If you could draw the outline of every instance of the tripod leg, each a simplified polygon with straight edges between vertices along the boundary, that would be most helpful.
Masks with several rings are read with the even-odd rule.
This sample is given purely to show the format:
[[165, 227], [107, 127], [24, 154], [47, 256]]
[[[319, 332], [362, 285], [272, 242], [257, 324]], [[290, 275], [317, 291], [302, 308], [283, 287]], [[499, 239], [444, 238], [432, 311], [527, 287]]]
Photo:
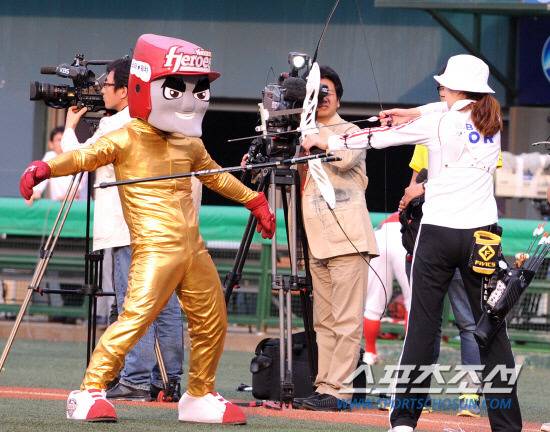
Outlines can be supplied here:
[[169, 385], [169, 379], [167, 373], [159, 342], [157, 337], [155, 335], [155, 346], [154, 344], [155, 353], [157, 360], [161, 376], [164, 386], [165, 390], [167, 390]]
[[85, 277], [85, 282], [83, 292], [88, 298], [88, 314], [87, 337], [87, 363], [88, 365], [96, 344], [97, 322], [97, 298], [99, 295], [103, 295], [102, 289], [103, 263], [103, 250], [92, 252], [86, 252], [86, 264], [87, 269]]
[[[292, 324], [291, 295], [291, 285], [295, 283], [296, 272], [291, 276], [289, 284], [287, 278], [283, 276], [279, 276], [277, 272], [277, 245], [276, 234], [272, 239], [272, 281], [273, 287], [278, 289], [279, 307], [279, 347], [280, 353], [279, 357], [280, 381], [280, 399], [281, 405], [288, 404], [293, 400], [294, 394], [294, 388], [292, 370]], [[269, 192], [270, 207], [275, 208], [275, 202], [277, 179], [277, 174], [274, 169], [271, 173], [271, 182]], [[287, 176], [285, 175], [280, 177], [281, 191], [284, 196], [286, 193]], [[292, 261], [293, 255], [291, 246], [291, 264], [295, 271], [296, 261]], [[293, 232], [291, 224], [287, 223], [287, 231]], [[292, 244], [291, 238], [288, 245]]]
[[88, 313], [87, 334], [87, 351], [86, 368], [90, 361], [93, 350], [92, 346], [92, 326], [91, 317], [93, 316], [94, 306], [94, 300], [92, 296], [88, 296]]
[[61, 206], [51, 231], [44, 247], [41, 251], [41, 255], [36, 267], [25, 298], [19, 311], [7, 342], [0, 358], [0, 372], [1, 372], [9, 354], [17, 332], [20, 326], [22, 319], [25, 314], [32, 297], [33, 291], [38, 290], [46, 270], [48, 264], [60, 234], [69, 212], [71, 206], [78, 189], [78, 186], [82, 177], [82, 172], [72, 178], [70, 185]]
[[176, 381], [171, 381], [168, 376], [167, 371], [164, 360], [162, 354], [159, 341], [155, 335], [155, 343], [154, 347], [158, 365], [162, 380], [164, 389], [158, 393], [157, 397], [157, 401], [162, 402], [177, 402], [180, 397], [179, 389], [179, 385]]
[[298, 290], [298, 275], [297, 252], [297, 234], [296, 199], [296, 185], [294, 181], [290, 187], [290, 207], [291, 219], [288, 225], [289, 237], [289, 241], [288, 242], [290, 250], [291, 276], [290, 286], [286, 294], [286, 301], [287, 305], [286, 309], [287, 331], [287, 347], [288, 375], [292, 383], [293, 376], [292, 372], [293, 368], [292, 331], [292, 290]]
[[[224, 283], [226, 305], [228, 305], [234, 287], [238, 286], [242, 273], [242, 271], [254, 234], [257, 222], [254, 216], [250, 214], [235, 260], [233, 266], [232, 271], [226, 275]], [[266, 191], [269, 184], [269, 177], [264, 176], [257, 190], [260, 191]]]
[[53, 225], [52, 229], [44, 246], [43, 249], [42, 255], [51, 254], [55, 247], [60, 233], [63, 227], [68, 214], [78, 190], [83, 174], [84, 173], [78, 173], [72, 178], [63, 201], [62, 200], [61, 206]]
[[301, 247], [303, 255], [305, 274], [305, 287], [300, 290], [300, 295], [303, 317], [303, 321], [306, 338], [307, 349], [310, 374], [312, 383], [314, 383], [317, 375], [317, 365], [318, 363], [316, 345], [316, 337], [314, 329], [313, 316], [312, 285], [312, 280], [309, 265], [309, 251], [307, 238], [304, 227], [301, 203], [302, 199], [301, 194], [300, 179], [297, 172], [294, 173], [294, 183], [296, 186], [296, 211], [297, 227], [296, 234], [301, 243]]
[[16, 318], [15, 322], [5, 346], [3, 350], [2, 355], [0, 358], [0, 372], [2, 371], [6, 360], [9, 353], [17, 332], [20, 326], [22, 319], [25, 314], [33, 294], [33, 290], [29, 289], [28, 288], [26, 296], [23, 302]]
[[[313, 315], [311, 293], [311, 276], [309, 270], [308, 246], [304, 231], [302, 214], [301, 209], [300, 182], [297, 170], [291, 170], [291, 179], [284, 184], [290, 185], [290, 198], [287, 203], [286, 191], [282, 193], [283, 201], [283, 208], [285, 212], [286, 229], [291, 265], [291, 274], [289, 290], [294, 291], [299, 290], [303, 316], [309, 367], [309, 377], [312, 384], [317, 374], [317, 353], [315, 347], [315, 334], [313, 328]], [[286, 347], [289, 370], [288, 376], [293, 377], [292, 370], [293, 365], [292, 354], [292, 299], [290, 292], [287, 294], [284, 308], [286, 312], [284, 315], [287, 345]], [[305, 281], [301, 280], [298, 274], [298, 245], [302, 248], [305, 271]]]

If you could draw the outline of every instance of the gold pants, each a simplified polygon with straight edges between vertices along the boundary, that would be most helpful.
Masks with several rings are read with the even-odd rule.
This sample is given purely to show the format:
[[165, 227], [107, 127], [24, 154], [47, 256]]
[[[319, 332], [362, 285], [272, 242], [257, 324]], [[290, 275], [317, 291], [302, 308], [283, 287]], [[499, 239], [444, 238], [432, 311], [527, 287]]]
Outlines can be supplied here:
[[214, 390], [215, 374], [223, 349], [227, 325], [225, 302], [218, 274], [210, 256], [204, 248], [198, 251], [189, 252], [169, 250], [143, 251], [132, 251], [132, 259], [129, 275], [128, 289], [122, 312], [117, 321], [108, 328], [99, 341], [87, 369], [81, 389], [104, 389], [117, 375], [123, 364], [126, 353], [137, 343], [163, 308], [175, 290], [187, 318], [189, 335], [191, 341], [189, 366], [188, 391], [192, 396], [202, 396]]

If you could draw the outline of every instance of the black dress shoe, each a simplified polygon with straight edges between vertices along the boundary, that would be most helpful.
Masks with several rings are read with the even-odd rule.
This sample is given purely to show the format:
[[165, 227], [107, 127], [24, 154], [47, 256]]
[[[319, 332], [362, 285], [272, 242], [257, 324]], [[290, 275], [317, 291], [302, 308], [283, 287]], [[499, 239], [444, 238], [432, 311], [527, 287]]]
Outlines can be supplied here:
[[150, 391], [148, 390], [138, 389], [127, 385], [123, 383], [119, 382], [117, 385], [106, 391], [106, 395], [107, 399], [121, 400], [142, 401], [150, 401], [151, 399]]
[[302, 402], [302, 406], [304, 409], [318, 411], [334, 411], [349, 410], [351, 405], [347, 401], [340, 399], [328, 394], [321, 394], [314, 398], [307, 399]]
[[321, 394], [315, 391], [310, 395], [306, 397], [294, 398], [292, 404], [293, 408], [301, 408], [305, 400], [308, 400], [316, 398]]

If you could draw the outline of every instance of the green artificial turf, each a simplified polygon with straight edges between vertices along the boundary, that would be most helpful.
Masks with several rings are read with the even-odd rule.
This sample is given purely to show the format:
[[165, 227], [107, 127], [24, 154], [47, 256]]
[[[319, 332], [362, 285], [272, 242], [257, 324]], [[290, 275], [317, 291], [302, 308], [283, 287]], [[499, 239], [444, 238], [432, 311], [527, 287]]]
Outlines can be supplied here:
[[58, 401], [14, 400], [0, 399], [0, 432], [72, 432], [76, 431], [135, 432], [207, 431], [264, 432], [270, 431], [293, 432], [303, 432], [325, 430], [329, 425], [332, 432], [360, 432], [371, 431], [378, 432], [387, 431], [387, 427], [382, 428], [343, 424], [325, 424], [317, 422], [265, 417], [249, 415], [247, 425], [241, 426], [192, 425], [178, 422], [176, 410], [117, 405], [118, 423], [95, 423], [75, 422], [66, 420], [64, 416], [65, 401]]
[[[249, 415], [247, 426], [229, 426], [191, 425], [177, 422], [177, 409], [161, 409], [157, 407], [117, 405], [118, 423], [81, 423], [69, 422], [65, 417], [65, 401], [8, 399], [0, 398], [0, 432], [29, 432], [118, 431], [147, 432], [235, 430], [242, 431], [278, 431], [299, 432], [316, 431], [327, 428], [327, 424], [318, 422], [276, 418]], [[0, 386], [78, 389], [85, 369], [86, 347], [81, 343], [53, 342], [16, 340], [8, 359], [4, 370], [0, 375]], [[248, 369], [251, 357], [251, 353], [235, 352], [225, 352], [218, 370], [217, 390], [229, 399], [253, 400], [251, 393], [235, 391], [240, 383], [251, 383], [251, 375]], [[331, 429], [336, 432], [374, 431], [378, 432], [387, 431], [386, 427], [368, 427], [345, 424], [330, 424]], [[6, 341], [1, 341], [2, 348]]]
[[[78, 388], [85, 369], [86, 347], [81, 343], [53, 342], [16, 340], [4, 370], [0, 375], [0, 386], [9, 386], [74, 389]], [[0, 398], [0, 432], [32, 431], [50, 432], [76, 431], [77, 426], [64, 418], [65, 401], [25, 400]], [[550, 381], [549, 354], [521, 352], [516, 358], [526, 365], [520, 376], [518, 390], [524, 420], [536, 422], [550, 421], [550, 411], [548, 407], [548, 385]], [[181, 424], [176, 421], [177, 411], [150, 407], [117, 405], [120, 422], [115, 424], [78, 424], [78, 431], [142, 431], [146, 432], [182, 430], [200, 431], [225, 429], [229, 427], [219, 427]], [[229, 399], [253, 400], [250, 392], [239, 392], [235, 390], [240, 383], [251, 384], [249, 366], [252, 354], [228, 351], [224, 353], [218, 372], [217, 390]], [[263, 417], [250, 414], [248, 426], [239, 427], [239, 430], [254, 430], [303, 431], [327, 429], [327, 424], [317, 422]], [[401, 346], [400, 342], [380, 344], [380, 352], [387, 364], [397, 363]], [[460, 351], [455, 347], [443, 344], [440, 357], [440, 364], [456, 364], [460, 362]], [[386, 428], [341, 424], [330, 424], [330, 429], [335, 432], [346, 431], [386, 431]], [[383, 365], [375, 365], [374, 376], [379, 378], [383, 373]], [[3, 348], [4, 340], [0, 344]]]

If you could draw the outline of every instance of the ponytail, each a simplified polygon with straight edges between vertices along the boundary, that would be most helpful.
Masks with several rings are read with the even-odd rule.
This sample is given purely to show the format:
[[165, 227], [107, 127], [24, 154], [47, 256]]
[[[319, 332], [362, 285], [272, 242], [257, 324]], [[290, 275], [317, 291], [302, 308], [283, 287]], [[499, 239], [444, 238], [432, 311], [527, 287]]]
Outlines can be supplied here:
[[501, 131], [503, 127], [502, 122], [502, 118], [500, 104], [494, 97], [489, 94], [477, 93], [466, 93], [468, 99], [472, 99], [476, 101], [464, 109], [471, 109], [471, 117], [475, 127], [484, 137], [490, 137]]

